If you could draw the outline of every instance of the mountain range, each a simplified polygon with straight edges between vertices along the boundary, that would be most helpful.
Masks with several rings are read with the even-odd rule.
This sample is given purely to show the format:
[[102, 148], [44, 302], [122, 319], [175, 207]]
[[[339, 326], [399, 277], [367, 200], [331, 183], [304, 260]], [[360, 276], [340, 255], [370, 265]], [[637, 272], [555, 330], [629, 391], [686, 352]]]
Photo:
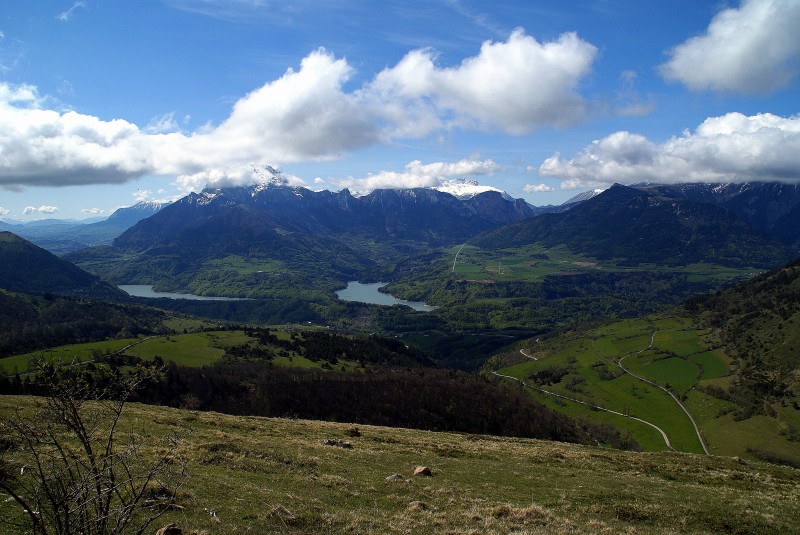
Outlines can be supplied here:
[[362, 197], [355, 197], [346, 189], [336, 193], [283, 186], [257, 185], [249, 187], [215, 189], [191, 194], [174, 203], [161, 214], [134, 227], [114, 241], [114, 246], [129, 246], [143, 241], [159, 243], [204, 222], [210, 217], [238, 207], [245, 207], [249, 213], [272, 219], [274, 223], [289, 230], [315, 234], [321, 236], [344, 233], [396, 240], [413, 240], [433, 245], [452, 244], [468, 238], [484, 230], [533, 216], [533, 210], [521, 199], [514, 200], [497, 191], [487, 191], [460, 199], [448, 193], [426, 188], [376, 190]]
[[800, 185], [781, 183], [748, 183], [730, 184], [696, 184], [652, 185], [646, 184], [634, 186], [641, 190], [663, 196], [716, 205], [729, 210], [749, 224], [765, 232], [796, 249], [800, 247]]
[[142, 201], [132, 206], [120, 208], [114, 211], [108, 218], [98, 221], [94, 220], [82, 221], [49, 219], [34, 221], [26, 223], [9, 223], [0, 221], [0, 230], [6, 230], [31, 241], [44, 248], [57, 254], [62, 254], [88, 247], [110, 244], [113, 239], [139, 221], [155, 214], [168, 204], [151, 201]]
[[[190, 194], [119, 234], [111, 247], [81, 250], [66, 257], [87, 269], [113, 281], [161, 284], [162, 289], [181, 289], [212, 294], [221, 290], [240, 296], [276, 296], [265, 288], [315, 287], [327, 292], [354, 278], [391, 278], [395, 265], [435, 249], [468, 242], [486, 249], [500, 249], [536, 243], [549, 247], [564, 245], [574, 252], [624, 265], [685, 265], [702, 262], [735, 267], [772, 268], [793, 256], [793, 234], [799, 226], [800, 190], [778, 184], [653, 186], [616, 186], [540, 213], [521, 199], [512, 199], [498, 191], [473, 191], [460, 197], [430, 188], [375, 190], [359, 198], [348, 191], [316, 191], [271, 183], [250, 186], [210, 189]], [[235, 269], [218, 270], [225, 262], [238, 264]]]
[[255, 277], [262, 286], [308, 285], [307, 279], [325, 280], [324, 287], [331, 289], [360, 274], [403, 259], [431, 248], [459, 244], [480, 232], [534, 216], [531, 208], [522, 199], [510, 200], [497, 191], [481, 192], [462, 200], [448, 193], [425, 188], [398, 190], [376, 190], [362, 197], [353, 196], [348, 190], [315, 192], [307, 189], [268, 184], [246, 187], [209, 189], [186, 196], [149, 218], [142, 220], [115, 239], [111, 248], [88, 250], [71, 254], [69, 258], [115, 281], [155, 282], [172, 279], [174, 286], [193, 287], [197, 292], [197, 273], [208, 271], [209, 263], [234, 256], [245, 259], [258, 274], [247, 274], [241, 284], [251, 284]]
[[[704, 262], [733, 266], [775, 267], [793, 256], [788, 243], [780, 243], [777, 236], [769, 235], [767, 225], [755, 226], [721, 203], [700, 201], [700, 186], [678, 190], [665, 187], [629, 187], [617, 184], [564, 212], [545, 214], [484, 233], [469, 242], [483, 248], [511, 248], [538, 242], [549, 247], [566, 244], [571, 250], [602, 260], [614, 260], [623, 265], [631, 265], [647, 263], [677, 265]], [[769, 203], [751, 210], [751, 220], [761, 223], [768, 221]], [[784, 217], [792, 217], [789, 210]]]

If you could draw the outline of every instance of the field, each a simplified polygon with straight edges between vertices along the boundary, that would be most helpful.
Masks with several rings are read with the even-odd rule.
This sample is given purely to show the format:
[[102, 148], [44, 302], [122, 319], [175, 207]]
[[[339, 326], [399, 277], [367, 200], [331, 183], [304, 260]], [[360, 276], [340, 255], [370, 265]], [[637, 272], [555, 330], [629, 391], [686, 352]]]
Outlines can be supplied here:
[[224, 258], [207, 260], [203, 265], [209, 268], [235, 272], [240, 275], [249, 275], [255, 273], [279, 271], [286, 268], [282, 262], [274, 260], [259, 261], [258, 259], [247, 259], [241, 256], [231, 255]]
[[[174, 521], [187, 533], [452, 533], [789, 533], [800, 524], [800, 498], [796, 470], [755, 461], [672, 453], [633, 453], [552, 442], [360, 426], [360, 436], [351, 436], [349, 424], [227, 416], [129, 404], [123, 427], [146, 438], [152, 459], [158, 454], [161, 441], [175, 432], [181, 439], [180, 458], [187, 461], [189, 476], [175, 498], [182, 509], [167, 513], [152, 530]], [[29, 411], [32, 398], [0, 397], [0, 414], [6, 415], [16, 408]], [[0, 500], [0, 516], [7, 519], [22, 514], [6, 500]], [[421, 464], [430, 467], [433, 477], [413, 477], [412, 470]], [[333, 438], [348, 441], [352, 449], [323, 445], [324, 440]], [[0, 522], [0, 533], [14, 533]], [[386, 481], [386, 477], [399, 473], [398, 481]]]
[[[99, 354], [116, 353], [137, 357], [145, 361], [151, 361], [157, 357], [165, 361], [188, 367], [201, 367], [219, 362], [226, 355], [226, 349], [243, 344], [257, 345], [257, 341], [240, 330], [229, 331], [222, 330], [114, 340], [92, 343], [67, 345], [4, 358], [0, 359], [0, 373], [28, 372], [31, 359], [41, 357], [57, 359], [66, 362], [86, 362], [94, 360]], [[287, 351], [274, 356], [272, 361], [275, 365], [293, 367], [322, 368], [324, 362], [310, 359], [293, 351]], [[356, 367], [357, 363], [341, 358], [338, 363], [326, 365], [328, 369], [346, 370]], [[288, 340], [290, 335], [287, 331], [275, 331], [277, 338]]]
[[686, 273], [688, 282], [729, 282], [753, 275], [757, 271], [752, 268], [730, 268], [711, 264], [697, 263], [684, 266], [660, 266], [652, 264], [642, 264], [635, 266], [622, 266], [612, 262], [600, 262], [588, 256], [572, 253], [564, 246], [549, 248], [536, 244], [521, 247], [496, 251], [490, 251], [467, 245], [455, 247], [447, 250], [444, 254], [451, 258], [450, 269], [467, 280], [526, 281], [534, 281], [549, 275], [565, 275], [597, 271], [608, 272], [643, 271]]
[[771, 407], [775, 415], [736, 419], [732, 402], [713, 397], [698, 388], [712, 384], [728, 385], [733, 378], [731, 360], [718, 346], [711, 332], [694, 328], [689, 319], [658, 314], [642, 319], [618, 321], [587, 332], [568, 334], [542, 343], [530, 342], [520, 349], [537, 360], [510, 354], [519, 363], [497, 370], [499, 374], [510, 376], [531, 386], [625, 415], [621, 416], [601, 411], [530, 388], [531, 394], [543, 403], [572, 417], [615, 425], [647, 451], [668, 449], [664, 439], [650, 426], [625, 416], [636, 417], [656, 425], [665, 432], [675, 450], [702, 454], [703, 448], [690, 420], [676, 400], [680, 400], [698, 424], [709, 453], [767, 458], [800, 466], [800, 447], [795, 436], [800, 422], [800, 412], [790, 405]]
[[118, 339], [98, 342], [61, 346], [8, 357], [0, 359], [0, 372], [6, 373], [23, 372], [27, 371], [32, 358], [37, 357], [53, 358], [68, 362], [81, 362], [93, 359], [95, 354], [115, 352], [120, 350], [129, 345], [139, 340], [131, 337], [130, 339]]
[[549, 275], [582, 272], [589, 270], [616, 269], [611, 265], [603, 264], [585, 256], [572, 254], [563, 247], [548, 249], [535, 245], [497, 252], [480, 249], [466, 244], [463, 248], [455, 248], [447, 252], [453, 255], [460, 250], [453, 270], [467, 280], [483, 280], [488, 279], [506, 281], [516, 280], [531, 281]]

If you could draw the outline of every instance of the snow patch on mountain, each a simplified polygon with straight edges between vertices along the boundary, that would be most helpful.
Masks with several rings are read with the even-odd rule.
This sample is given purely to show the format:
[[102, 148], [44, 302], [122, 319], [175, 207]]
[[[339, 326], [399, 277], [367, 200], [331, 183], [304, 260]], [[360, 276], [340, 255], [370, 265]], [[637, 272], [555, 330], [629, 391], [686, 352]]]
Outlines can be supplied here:
[[513, 201], [514, 199], [504, 191], [494, 187], [480, 184], [477, 181], [465, 179], [454, 179], [450, 180], [443, 180], [439, 186], [435, 186], [430, 188], [438, 191], [448, 193], [456, 197], [461, 200], [466, 200], [472, 198], [481, 193], [492, 191], [500, 193], [506, 200]]
[[563, 202], [562, 205], [566, 205], [586, 201], [592, 198], [606, 190], [604, 189], [593, 189], [578, 194]]

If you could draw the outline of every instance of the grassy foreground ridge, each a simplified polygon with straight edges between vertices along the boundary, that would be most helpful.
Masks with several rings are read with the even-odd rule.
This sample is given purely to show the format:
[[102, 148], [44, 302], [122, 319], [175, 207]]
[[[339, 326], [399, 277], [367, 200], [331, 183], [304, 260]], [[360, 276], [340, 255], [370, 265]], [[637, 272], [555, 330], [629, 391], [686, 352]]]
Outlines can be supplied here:
[[[188, 461], [190, 477], [174, 499], [180, 507], [160, 520], [159, 525], [175, 522], [188, 533], [511, 533], [790, 533], [800, 524], [800, 490], [797, 469], [735, 458], [672, 453], [635, 453], [543, 441], [406, 430], [360, 425], [360, 436], [351, 436], [351, 425], [311, 421], [231, 416], [129, 404], [123, 422], [124, 432], [146, 435], [156, 456], [161, 439], [176, 433], [181, 439], [179, 454]], [[0, 396], [0, 415], [8, 416], [15, 408], [27, 413], [34, 405], [33, 397]], [[412, 477], [412, 471], [418, 465], [430, 466], [433, 477]], [[6, 500], [0, 500], [0, 516], [17, 514]], [[323, 445], [328, 438], [348, 441], [353, 448]], [[385, 480], [397, 472], [403, 480]]]

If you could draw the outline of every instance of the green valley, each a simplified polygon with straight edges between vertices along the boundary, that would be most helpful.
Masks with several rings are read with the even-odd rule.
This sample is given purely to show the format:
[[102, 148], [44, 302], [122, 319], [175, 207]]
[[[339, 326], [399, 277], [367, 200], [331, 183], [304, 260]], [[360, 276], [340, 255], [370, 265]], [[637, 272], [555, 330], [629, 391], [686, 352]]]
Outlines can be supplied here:
[[[746, 408], [734, 402], [742, 366], [724, 348], [714, 330], [700, 327], [690, 317], [661, 314], [640, 319], [620, 321], [585, 331], [570, 332], [550, 338], [534, 340], [494, 358], [488, 365], [498, 374], [512, 377], [525, 384], [536, 399], [559, 411], [576, 418], [611, 424], [625, 432], [643, 448], [649, 450], [669, 449], [664, 439], [654, 428], [632, 418], [639, 418], [660, 428], [666, 433], [674, 450], [703, 454], [703, 446], [686, 411], [694, 418], [710, 454], [765, 458], [800, 467], [800, 448], [798, 444], [800, 422], [799, 395], [792, 393], [784, 397], [764, 400], [763, 414], [747, 416]], [[618, 414], [603, 411], [598, 408], [611, 410]]]

